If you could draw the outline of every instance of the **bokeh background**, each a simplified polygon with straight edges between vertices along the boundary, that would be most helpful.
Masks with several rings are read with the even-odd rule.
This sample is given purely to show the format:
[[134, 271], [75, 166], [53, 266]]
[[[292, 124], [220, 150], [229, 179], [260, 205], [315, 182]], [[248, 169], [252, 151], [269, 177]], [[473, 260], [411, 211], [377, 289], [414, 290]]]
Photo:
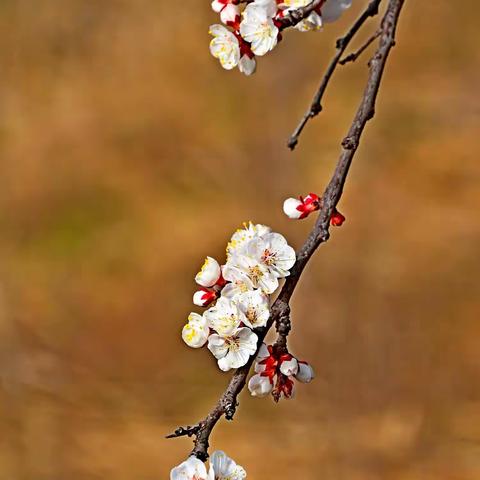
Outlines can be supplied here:
[[[284, 197], [324, 189], [338, 156], [340, 141], [357, 106], [366, 76], [366, 57], [338, 72], [326, 97], [323, 114], [310, 124], [294, 154], [285, 149], [286, 138], [309, 102], [338, 37], [366, 3], [359, 0], [341, 20], [318, 34], [287, 33], [280, 47], [259, 61], [258, 73], [250, 78], [222, 70], [208, 52], [208, 25], [217, 20], [207, 1], [111, 0], [1, 0], [0, 13], [0, 480], [155, 480], [168, 478], [169, 468], [183, 460], [191, 447], [189, 439], [164, 440], [176, 426], [199, 421], [215, 402], [230, 376], [219, 372], [208, 352], [188, 350], [178, 335], [191, 306], [194, 275], [207, 254], [221, 258], [228, 236], [246, 219], [269, 224], [299, 247], [313, 221], [289, 222], [280, 211]], [[298, 387], [297, 399], [277, 405], [243, 394], [235, 423], [221, 422], [212, 437], [212, 448], [223, 449], [246, 467], [251, 479], [291, 478], [337, 480], [475, 480], [480, 479], [480, 221], [479, 160], [480, 8], [476, 0], [430, 2], [407, 1], [379, 99], [376, 119], [368, 125], [340, 207], [348, 220], [319, 251], [308, 268], [293, 301], [292, 352], [314, 364], [318, 376], [312, 384]], [[373, 22], [357, 43], [375, 27]]]

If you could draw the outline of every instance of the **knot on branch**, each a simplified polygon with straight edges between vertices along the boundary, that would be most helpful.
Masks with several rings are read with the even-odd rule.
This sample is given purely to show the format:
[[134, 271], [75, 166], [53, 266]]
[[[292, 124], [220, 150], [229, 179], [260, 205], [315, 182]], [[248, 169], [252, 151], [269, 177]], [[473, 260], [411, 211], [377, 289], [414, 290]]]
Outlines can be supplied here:
[[234, 400], [230, 401], [226, 401], [224, 408], [225, 414], [225, 418], [230, 421], [234, 418], [236, 412], [237, 406], [238, 408], [239, 403]]
[[357, 147], [358, 149], [358, 140], [355, 138], [351, 136], [348, 136], [344, 138], [341, 145], [346, 150], [355, 150]]
[[312, 104], [309, 114], [310, 117], [314, 117], [320, 113], [323, 109], [322, 105], [318, 103], [319, 104]]
[[196, 435], [199, 431], [201, 427], [201, 423], [198, 424], [193, 426], [180, 427], [175, 430], [174, 433], [170, 434], [165, 437], [168, 439], [173, 438], [177, 438], [182, 436], [186, 436], [191, 437], [194, 435]]

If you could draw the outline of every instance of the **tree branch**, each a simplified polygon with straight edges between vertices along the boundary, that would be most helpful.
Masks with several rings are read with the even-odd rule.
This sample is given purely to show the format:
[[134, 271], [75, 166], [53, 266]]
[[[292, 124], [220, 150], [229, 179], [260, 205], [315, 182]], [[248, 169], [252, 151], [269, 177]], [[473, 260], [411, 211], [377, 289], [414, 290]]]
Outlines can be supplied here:
[[317, 92], [315, 95], [309, 108], [300, 121], [287, 143], [287, 146], [292, 150], [296, 147], [299, 137], [309, 120], [319, 114], [322, 110], [321, 102], [325, 93], [331, 78], [337, 67], [339, 62], [350, 42], [369, 17], [372, 17], [378, 14], [379, 6], [382, 0], [371, 0], [367, 7], [345, 35], [337, 40], [336, 45], [337, 53], [331, 61], [322, 80]]
[[[361, 136], [367, 123], [374, 115], [376, 99], [386, 63], [391, 49], [395, 42], [395, 35], [399, 16], [405, 0], [389, 0], [387, 9], [381, 23], [379, 45], [369, 64], [369, 75], [362, 99], [347, 135], [342, 142], [342, 150], [333, 175], [322, 197], [322, 205], [316, 222], [307, 239], [297, 253], [297, 260], [278, 297], [272, 306], [270, 319], [265, 327], [255, 330], [258, 336], [257, 351], [273, 324], [282, 325], [281, 319], [289, 318], [290, 311], [289, 304], [304, 268], [319, 246], [329, 239], [330, 218], [341, 197], [350, 166], [360, 142]], [[180, 428], [168, 438], [194, 435], [195, 439], [192, 454], [204, 461], [208, 458], [209, 437], [218, 420], [224, 415], [229, 420], [233, 419], [237, 405], [237, 397], [244, 387], [255, 356], [251, 356], [247, 364], [237, 370], [233, 375], [227, 388], [207, 417], [192, 427]], [[376, 4], [380, 2], [371, 2], [370, 6]]]
[[343, 66], [344, 65], [349, 62], [353, 62], [357, 60], [360, 55], [367, 49], [369, 45], [375, 41], [381, 34], [382, 33], [381, 28], [374, 33], [374, 34], [370, 36], [364, 44], [356, 51], [352, 53], [351, 53], [344, 58], [339, 61], [339, 64]]

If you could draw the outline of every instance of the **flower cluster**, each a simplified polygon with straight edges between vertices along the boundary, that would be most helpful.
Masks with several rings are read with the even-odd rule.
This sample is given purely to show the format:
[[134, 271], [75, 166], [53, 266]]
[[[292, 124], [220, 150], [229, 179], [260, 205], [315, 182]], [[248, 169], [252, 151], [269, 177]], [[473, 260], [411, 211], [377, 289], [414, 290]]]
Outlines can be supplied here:
[[283, 396], [288, 399], [294, 395], [294, 379], [304, 383], [309, 383], [314, 377], [314, 372], [311, 366], [306, 362], [298, 360], [290, 354], [280, 351], [276, 351], [274, 346], [262, 344], [256, 359], [254, 368], [256, 373], [249, 380], [248, 387], [252, 395], [258, 397], [264, 397], [271, 394], [276, 402]]
[[204, 463], [194, 456], [190, 456], [187, 460], [171, 470], [170, 476], [170, 480], [241, 480], [247, 477], [245, 470], [238, 465], [222, 451], [214, 451], [210, 458], [210, 466], [208, 472]]
[[[285, 214], [292, 219], [303, 219], [309, 216], [313, 212], [318, 210], [321, 208], [322, 202], [318, 195], [311, 193], [304, 197], [300, 196], [299, 198], [289, 198], [284, 201], [283, 208]], [[330, 223], [333, 226], [340, 226], [345, 222], [345, 217], [335, 208], [331, 216]]]
[[270, 296], [279, 288], [279, 281], [289, 275], [289, 271], [296, 261], [295, 251], [280, 234], [272, 232], [270, 228], [263, 225], [255, 225], [250, 222], [233, 234], [227, 246], [227, 262], [222, 266], [209, 256], [195, 278], [196, 283], [202, 288], [193, 295], [193, 300], [196, 305], [209, 308], [201, 315], [197, 313], [191, 313], [182, 332], [182, 337], [186, 344], [193, 348], [202, 348], [205, 344], [217, 360], [219, 368], [224, 371], [241, 367], [246, 364], [250, 356], [255, 355], [257, 349], [258, 337], [254, 330], [267, 325], [270, 315]]
[[[213, 0], [211, 9], [220, 14], [221, 22], [226, 25], [217, 24], [210, 26], [209, 33], [214, 37], [210, 44], [210, 50], [213, 56], [219, 60], [223, 68], [230, 70], [236, 67], [247, 76], [254, 73], [256, 69], [256, 56], [263, 56], [274, 48], [281, 39], [282, 19], [292, 11], [310, 4], [312, 0], [256, 0], [246, 3], [239, 0]], [[343, 11], [350, 7], [352, 0], [325, 0], [305, 18], [295, 25], [296, 29], [303, 32], [319, 30], [324, 23], [332, 22], [339, 18]], [[242, 12], [240, 7], [243, 2], [247, 4]]]

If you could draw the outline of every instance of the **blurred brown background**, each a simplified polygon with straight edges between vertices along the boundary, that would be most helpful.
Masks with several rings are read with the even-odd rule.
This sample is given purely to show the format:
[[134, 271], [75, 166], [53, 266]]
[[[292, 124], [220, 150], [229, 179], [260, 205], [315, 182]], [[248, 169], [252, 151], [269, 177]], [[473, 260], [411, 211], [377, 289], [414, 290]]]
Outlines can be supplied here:
[[[257, 74], [250, 78], [222, 70], [208, 52], [208, 25], [216, 20], [208, 1], [112, 0], [3, 0], [0, 4], [0, 148], [1, 155], [0, 234], [0, 480], [159, 480], [191, 449], [189, 439], [164, 440], [163, 436], [179, 425], [200, 419], [217, 399], [229, 376], [218, 371], [208, 351], [191, 351], [181, 341], [179, 332], [191, 308], [193, 277], [206, 254], [221, 257], [229, 235], [245, 219], [268, 223], [299, 247], [312, 222], [289, 222], [280, 211], [284, 197], [324, 189], [366, 78], [366, 58], [338, 72], [324, 102], [325, 110], [308, 128], [294, 155], [284, 147], [286, 138], [307, 105], [338, 37], [366, 2], [360, 0], [340, 21], [317, 34], [289, 33], [275, 52], [260, 60]], [[294, 298], [293, 352], [314, 364], [318, 377], [310, 386], [299, 386], [296, 400], [278, 405], [243, 394], [235, 423], [218, 425], [211, 446], [225, 450], [246, 468], [251, 479], [294, 478], [336, 480], [477, 480], [480, 476], [480, 276], [479, 56], [479, 8], [477, 0], [424, 2], [408, 0], [381, 91], [376, 118], [367, 129], [340, 207], [348, 221], [319, 252], [309, 267]]]

